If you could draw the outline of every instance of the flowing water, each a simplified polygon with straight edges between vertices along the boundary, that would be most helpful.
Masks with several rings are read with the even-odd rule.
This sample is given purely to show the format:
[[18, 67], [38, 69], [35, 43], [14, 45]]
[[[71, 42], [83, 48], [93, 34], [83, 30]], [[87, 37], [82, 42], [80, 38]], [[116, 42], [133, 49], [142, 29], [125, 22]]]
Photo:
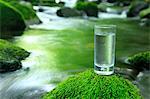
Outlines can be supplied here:
[[[66, 78], [76, 72], [83, 71], [81, 68], [72, 70], [72, 69], [61, 71], [60, 71], [58, 66], [60, 65], [57, 59], [57, 49], [56, 51], [52, 48], [57, 48], [57, 45], [62, 46], [63, 49], [63, 43], [67, 43], [67, 42], [60, 38], [60, 36], [56, 33], [48, 33], [48, 31], [47, 31], [43, 33], [39, 32], [35, 32], [33, 35], [33, 32], [25, 32], [25, 34], [14, 38], [13, 41], [14, 44], [21, 47], [30, 52], [31, 52], [31, 54], [26, 60], [22, 61], [23, 67], [23, 69], [15, 71], [15, 72], [0, 74], [0, 99], [40, 99], [41, 95], [46, 92], [52, 90], [56, 85], [58, 83]], [[58, 17], [53, 13], [59, 8], [51, 8], [50, 11], [48, 10], [44, 13], [37, 13], [38, 17], [39, 16], [43, 23], [39, 25], [31, 25], [30, 28], [39, 29], [44, 29], [53, 30], [51, 29], [59, 30], [64, 29], [70, 27], [70, 25], [74, 24], [75, 26], [75, 21], [71, 22], [67, 24], [66, 23], [65, 19]], [[48, 15], [51, 14], [48, 12], [51, 12], [52, 16]], [[61, 49], [59, 48], [58, 48], [59, 51]], [[70, 64], [66, 64], [69, 65], [70, 67]], [[69, 73], [72, 72], [74, 72], [73, 73]], [[70, 42], [69, 45], [71, 44]]]
[[150, 71], [143, 71], [145, 72], [140, 72], [138, 76], [137, 77], [136, 81], [135, 82], [136, 84], [139, 88], [141, 92], [141, 93], [144, 97], [144, 99], [150, 99], [150, 93], [149, 95], [150, 91]]
[[[0, 74], [0, 99], [40, 99], [41, 95], [46, 92], [52, 90], [58, 83], [77, 72], [83, 71], [93, 64], [93, 43], [91, 43], [92, 39], [90, 38], [94, 35], [88, 35], [87, 37], [87, 34], [79, 31], [77, 30], [75, 31], [72, 29], [80, 24], [76, 24], [80, 22], [82, 23], [86, 26], [87, 25], [84, 20], [67, 19], [61, 18], [56, 16], [55, 12], [57, 8], [51, 9], [47, 8], [44, 13], [40, 12], [37, 13], [37, 14], [43, 22], [42, 24], [38, 25], [33, 25], [29, 27], [31, 28], [35, 28], [32, 30], [27, 30], [22, 36], [16, 37], [14, 38], [13, 42], [14, 44], [23, 48], [31, 52], [31, 55], [26, 60], [22, 61], [23, 67], [23, 69], [15, 71], [15, 72]], [[70, 32], [70, 31], [65, 30], [62, 29], [67, 29], [65, 28], [70, 28], [72, 33], [73, 31], [74, 33], [73, 38], [69, 38], [72, 36]], [[148, 86], [144, 86], [144, 82], [139, 84], [143, 87], [143, 85], [145, 89]], [[33, 30], [35, 29], [45, 29], [49, 30], [50, 31], [42, 30]], [[80, 37], [84, 37], [84, 39], [78, 38]], [[59, 30], [63, 30], [63, 31], [64, 32], [59, 31]], [[58, 31], [52, 31], [54, 30], [58, 30]], [[76, 57], [80, 57], [81, 58], [76, 58]], [[78, 32], [77, 34], [75, 33]]]

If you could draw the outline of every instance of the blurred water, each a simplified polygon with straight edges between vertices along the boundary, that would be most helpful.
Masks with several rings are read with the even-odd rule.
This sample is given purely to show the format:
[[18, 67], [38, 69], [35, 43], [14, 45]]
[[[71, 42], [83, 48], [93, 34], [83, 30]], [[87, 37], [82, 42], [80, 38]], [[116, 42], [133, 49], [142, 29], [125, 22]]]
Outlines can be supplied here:
[[[34, 25], [30, 25], [30, 28], [39, 29], [54, 30], [60, 30], [68, 28], [72, 28], [71, 27], [76, 25], [79, 22], [77, 21], [81, 21], [79, 18], [78, 20], [71, 18], [66, 18], [60, 17], [56, 15], [56, 11], [60, 8], [58, 7], [50, 7], [42, 6], [42, 7], [44, 10], [44, 12], [37, 12], [37, 16], [39, 17], [42, 22], [42, 24]], [[40, 8], [38, 6], [34, 6], [34, 9], [37, 10]]]
[[[42, 82], [41, 77], [38, 76], [41, 74], [43, 73], [38, 73], [39, 75], [35, 75], [34, 73], [31, 77], [31, 71], [18, 70], [18, 71], [11, 73], [0, 74], [0, 98], [3, 99], [40, 99], [40, 96], [45, 92], [52, 90], [55, 86], [55, 84], [48, 84], [46, 85], [42, 84]], [[49, 73], [49, 75], [47, 77], [51, 75]], [[45, 80], [45, 78], [42, 79]]]
[[[58, 34], [42, 33], [37, 33], [33, 34], [31, 31], [30, 33], [19, 36], [14, 38], [14, 44], [23, 48], [32, 53], [31, 54], [26, 60], [22, 61], [23, 67], [23, 69], [15, 71], [15, 72], [0, 74], [0, 99], [40, 99], [43, 93], [47, 92], [51, 90], [60, 82], [72, 74], [69, 74], [65, 71], [59, 71], [59, 68], [56, 67], [57, 63], [56, 64], [57, 60], [55, 53], [53, 53], [52, 48], [50, 51], [50, 48], [56, 47], [58, 45], [62, 45], [61, 43], [65, 42], [64, 41], [60, 39]], [[44, 7], [45, 11], [44, 13], [38, 12], [37, 13], [40, 19], [43, 23], [38, 25], [31, 25], [30, 28], [54, 30], [59, 30], [64, 29], [76, 24], [77, 22], [74, 20], [67, 23], [66, 24], [66, 20], [71, 20], [58, 17], [55, 13], [58, 8], [54, 8]], [[83, 70], [70, 70], [72, 71], [68, 71], [70, 73], [71, 72], [78, 72]], [[38, 7], [34, 7], [34, 9], [38, 9]]]
[[[57, 82], [59, 82], [68, 76], [68, 75], [62, 72], [61, 73], [53, 69], [54, 70], [47, 69], [43, 66], [45, 61], [43, 59], [42, 55], [44, 55], [41, 50], [41, 54], [39, 51], [33, 51], [33, 52], [29, 58], [27, 60], [23, 61], [23, 69], [14, 72], [8, 73], [0, 74], [0, 99], [40, 99], [41, 95], [46, 92], [51, 90], [56, 86]], [[42, 61], [44, 62], [39, 62]]]
[[137, 78], [135, 82], [138, 87], [139, 87], [141, 92], [144, 97], [144, 99], [150, 99], [150, 93], [149, 95], [150, 91], [150, 71], [143, 71], [145, 72], [140, 72], [138, 76], [137, 77]]
[[100, 12], [98, 13], [98, 17], [102, 19], [106, 19], [115, 18], [127, 18], [126, 11], [124, 11], [120, 14], [112, 13]]

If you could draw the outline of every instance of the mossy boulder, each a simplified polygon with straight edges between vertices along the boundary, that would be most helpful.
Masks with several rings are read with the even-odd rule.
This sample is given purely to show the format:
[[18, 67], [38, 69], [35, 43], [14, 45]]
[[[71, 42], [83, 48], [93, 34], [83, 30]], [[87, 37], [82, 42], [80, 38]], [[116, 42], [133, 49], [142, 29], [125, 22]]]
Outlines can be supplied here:
[[23, 60], [27, 57], [28, 57], [30, 53], [21, 48], [14, 45], [4, 40], [0, 39], [0, 72], [7, 72], [16, 70], [21, 68], [22, 67], [21, 64], [21, 60]]
[[6, 61], [5, 59], [5, 61], [1, 60], [0, 61], [0, 73], [14, 71], [20, 69], [22, 67], [21, 62], [15, 59], [11, 59]]
[[139, 15], [140, 15], [141, 18], [146, 18], [150, 19], [150, 6], [149, 8], [142, 10]]
[[150, 70], [150, 51], [146, 51], [148, 52], [142, 52], [134, 55], [128, 58], [128, 62], [135, 68], [139, 70], [140, 70], [140, 71], [145, 69]]
[[9, 1], [8, 3], [18, 10], [21, 14], [25, 20], [26, 24], [28, 25], [33, 24], [37, 24], [41, 23], [40, 19], [38, 18], [35, 12], [31, 3], [30, 2], [20, 1], [22, 2], [16, 1]]
[[58, 10], [56, 11], [58, 12], [56, 12], [58, 16], [63, 17], [72, 17], [81, 16], [82, 15], [81, 12], [80, 12], [77, 10], [73, 8], [65, 7], [62, 8]]
[[98, 17], [98, 8], [96, 3], [90, 2], [77, 2], [76, 6], [74, 7], [78, 10], [83, 11], [88, 15], [86, 16]]
[[149, 6], [149, 4], [147, 2], [143, 1], [136, 1], [136, 0], [133, 2], [132, 3], [127, 14], [128, 17], [134, 17], [139, 15], [140, 11], [141, 11], [148, 8]]
[[15, 9], [14, 7], [7, 3], [3, 1], [0, 1], [0, 36], [1, 38], [14, 36], [19, 35], [23, 34], [22, 33], [22, 31], [24, 31], [26, 27], [24, 20], [24, 19], [20, 13], [20, 12]]
[[123, 78], [120, 76], [116, 75], [106, 76], [98, 75], [91, 70], [88, 70], [75, 76], [69, 78], [63, 82], [58, 85], [55, 89], [48, 93], [43, 96], [43, 99], [141, 99], [141, 96], [139, 92], [139, 89], [129, 81], [128, 80]]

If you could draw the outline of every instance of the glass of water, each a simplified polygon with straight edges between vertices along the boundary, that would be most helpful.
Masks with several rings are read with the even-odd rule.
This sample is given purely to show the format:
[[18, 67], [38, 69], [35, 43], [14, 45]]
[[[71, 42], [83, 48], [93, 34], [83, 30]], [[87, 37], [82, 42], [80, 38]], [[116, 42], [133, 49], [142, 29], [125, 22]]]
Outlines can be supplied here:
[[94, 28], [94, 70], [97, 74], [104, 75], [110, 75], [114, 73], [114, 69], [115, 55], [115, 47], [116, 35], [115, 37], [116, 31], [116, 26], [114, 25], [96, 25]]

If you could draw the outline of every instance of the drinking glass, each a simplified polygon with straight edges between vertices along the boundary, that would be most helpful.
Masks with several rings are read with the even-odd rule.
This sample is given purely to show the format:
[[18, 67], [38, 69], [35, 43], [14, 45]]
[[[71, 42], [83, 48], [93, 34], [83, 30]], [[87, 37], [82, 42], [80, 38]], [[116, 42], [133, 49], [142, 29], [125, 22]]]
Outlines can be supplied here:
[[116, 35], [115, 37], [116, 31], [116, 26], [114, 25], [96, 25], [94, 28], [94, 69], [95, 73], [102, 75], [110, 75], [114, 73], [114, 69], [115, 55], [115, 47]]

